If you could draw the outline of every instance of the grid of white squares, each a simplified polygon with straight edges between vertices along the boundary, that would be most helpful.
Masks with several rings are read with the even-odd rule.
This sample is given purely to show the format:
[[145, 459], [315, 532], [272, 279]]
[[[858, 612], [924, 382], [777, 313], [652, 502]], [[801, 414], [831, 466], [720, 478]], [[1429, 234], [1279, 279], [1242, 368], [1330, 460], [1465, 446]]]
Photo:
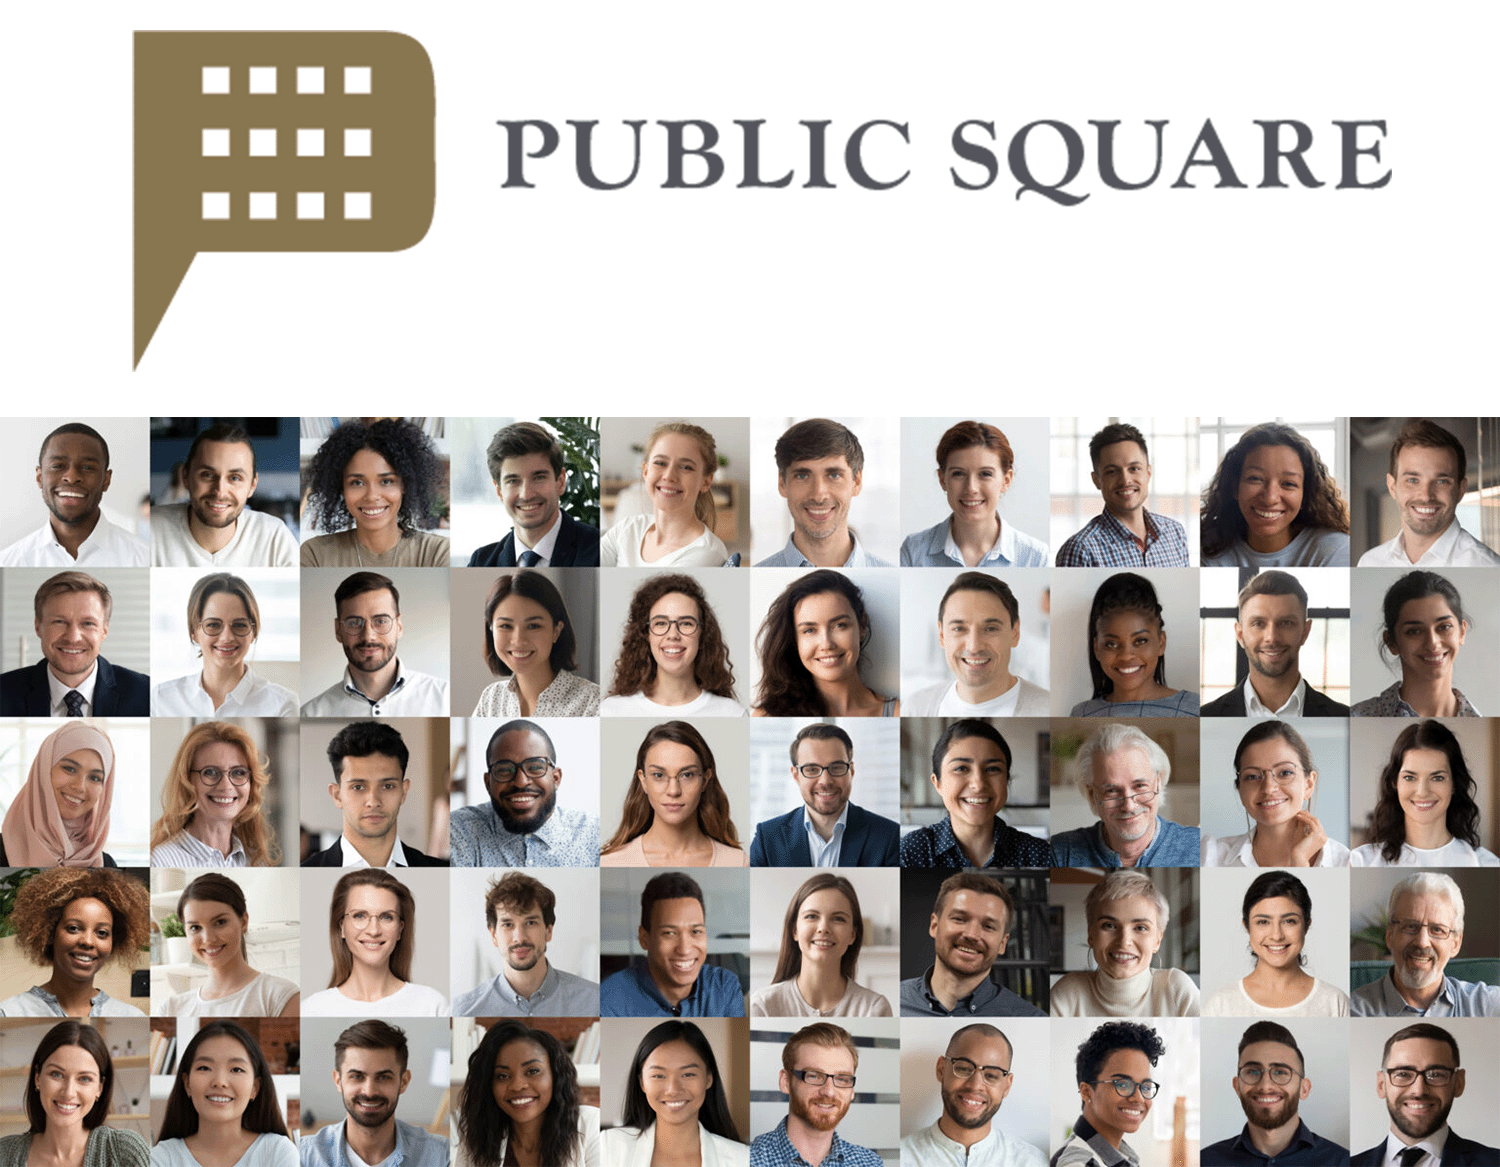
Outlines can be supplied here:
[[[231, 67], [225, 66], [202, 66], [201, 71], [201, 92], [205, 95], [229, 95], [232, 91]], [[295, 90], [298, 95], [321, 95], [325, 93], [325, 69], [321, 66], [296, 66], [295, 71]], [[248, 70], [248, 93], [255, 95], [275, 95], [278, 90], [278, 71], [276, 66], [251, 66]], [[343, 94], [348, 95], [369, 95], [372, 91], [372, 68], [368, 66], [346, 66], [343, 70]]]

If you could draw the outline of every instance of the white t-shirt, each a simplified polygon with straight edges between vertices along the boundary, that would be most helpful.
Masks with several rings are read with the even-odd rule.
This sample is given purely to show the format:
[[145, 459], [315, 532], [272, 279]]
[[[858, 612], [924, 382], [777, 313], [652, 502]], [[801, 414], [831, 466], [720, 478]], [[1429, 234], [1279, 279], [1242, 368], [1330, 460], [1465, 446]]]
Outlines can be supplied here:
[[301, 1015], [334, 1017], [355, 1016], [367, 1017], [373, 1014], [407, 1017], [449, 1017], [449, 1007], [446, 998], [434, 988], [409, 982], [390, 996], [371, 1002], [358, 1001], [346, 996], [337, 988], [328, 988], [304, 997], [301, 1003]]
[[[1220, 839], [1203, 836], [1200, 847], [1200, 867], [1260, 867], [1253, 854], [1254, 831]], [[1343, 844], [1330, 838], [1322, 848], [1317, 867], [1350, 867], [1350, 850]]]
[[193, 538], [190, 527], [188, 503], [152, 507], [151, 520], [151, 560], [153, 566], [232, 567], [297, 567], [299, 555], [297, 540], [285, 523], [271, 515], [245, 507], [236, 521], [236, 529], [228, 544], [217, 552], [211, 554]]
[[794, 978], [756, 990], [750, 994], [749, 1011], [751, 1016], [777, 1017], [870, 1016], [890, 1017], [894, 1014], [889, 1000], [883, 995], [849, 980], [844, 995], [834, 1008], [823, 1013], [814, 1010], [802, 996]]
[[1500, 867], [1500, 857], [1483, 847], [1475, 848], [1463, 841], [1455, 838], [1443, 847], [1435, 849], [1418, 849], [1404, 843], [1395, 863], [1386, 862], [1379, 844], [1366, 844], [1355, 849], [1350, 856], [1350, 867]]
[[641, 556], [640, 545], [647, 531], [654, 523], [654, 515], [636, 515], [623, 520], [608, 530], [600, 541], [600, 566], [662, 567], [667, 566], [722, 566], [729, 558], [727, 547], [707, 526], [697, 539], [653, 561], [647, 561]]
[[749, 716], [746, 708], [733, 699], [710, 693], [705, 690], [700, 692], [698, 697], [683, 705], [660, 705], [641, 692], [620, 696], [605, 697], [600, 703], [600, 714], [604, 716], [657, 717], [661, 718], [710, 716], [725, 717], [738, 717]]
[[1201, 1011], [1202, 1017], [1253, 1017], [1270, 1018], [1291, 1017], [1346, 1017], [1350, 1016], [1348, 995], [1341, 990], [1315, 977], [1312, 988], [1304, 999], [1290, 1006], [1275, 1008], [1262, 1006], [1254, 1001], [1245, 990], [1241, 980], [1236, 980], [1232, 985], [1219, 989], [1203, 1000]]
[[1051, 713], [1049, 692], [1019, 677], [1017, 683], [1004, 693], [990, 701], [974, 704], [965, 701], [958, 695], [956, 680], [926, 688], [917, 692], [908, 705], [903, 705], [903, 713], [909, 716], [983, 717], [1004, 716], [1047, 716]]
[[230, 995], [210, 1000], [201, 997], [201, 989], [195, 988], [169, 997], [163, 1011], [167, 1015], [177, 1017], [277, 1017], [300, 989], [293, 981], [260, 972], [250, 984]]

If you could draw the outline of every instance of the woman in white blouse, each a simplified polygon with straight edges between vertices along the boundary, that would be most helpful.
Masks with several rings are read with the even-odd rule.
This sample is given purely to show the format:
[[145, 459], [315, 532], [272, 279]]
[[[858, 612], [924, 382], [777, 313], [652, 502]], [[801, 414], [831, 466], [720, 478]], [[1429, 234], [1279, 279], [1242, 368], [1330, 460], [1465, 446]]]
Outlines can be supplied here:
[[888, 998], [859, 984], [854, 980], [863, 939], [863, 920], [856, 889], [846, 877], [823, 871], [804, 882], [793, 897], [785, 915], [779, 956], [772, 984], [751, 994], [750, 1015], [774, 1017], [893, 1016]]
[[153, 716], [295, 717], [300, 709], [296, 693], [256, 675], [246, 661], [261, 628], [260, 610], [248, 582], [227, 572], [214, 572], [200, 578], [191, 590], [187, 610], [188, 634], [204, 664], [199, 674], [180, 677], [155, 685], [152, 696]]
[[248, 962], [247, 934], [249, 925], [245, 896], [239, 885], [230, 877], [211, 871], [192, 880], [179, 898], [177, 912], [194, 955], [209, 969], [205, 984], [170, 996], [163, 1012], [173, 1017], [298, 1017], [300, 992], [295, 982], [255, 970]]
[[722, 566], [730, 556], [726, 546], [713, 530], [716, 515], [711, 486], [719, 463], [713, 435], [701, 427], [687, 422], [668, 422], [657, 426], [648, 439], [641, 471], [644, 487], [652, 508], [650, 515], [633, 515], [615, 524], [604, 535], [600, 544], [600, 566]]

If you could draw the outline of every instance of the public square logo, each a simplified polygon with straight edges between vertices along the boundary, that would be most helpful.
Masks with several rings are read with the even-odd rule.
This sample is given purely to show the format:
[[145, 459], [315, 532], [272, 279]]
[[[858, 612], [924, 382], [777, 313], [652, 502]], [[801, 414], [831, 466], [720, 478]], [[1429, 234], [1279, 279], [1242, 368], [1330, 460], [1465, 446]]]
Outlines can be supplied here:
[[434, 80], [430, 58], [417, 40], [393, 32], [171, 32], [136, 32], [134, 136], [134, 363], [137, 367], [194, 258], [200, 252], [375, 252], [404, 250], [423, 239], [431, 223], [435, 197]]

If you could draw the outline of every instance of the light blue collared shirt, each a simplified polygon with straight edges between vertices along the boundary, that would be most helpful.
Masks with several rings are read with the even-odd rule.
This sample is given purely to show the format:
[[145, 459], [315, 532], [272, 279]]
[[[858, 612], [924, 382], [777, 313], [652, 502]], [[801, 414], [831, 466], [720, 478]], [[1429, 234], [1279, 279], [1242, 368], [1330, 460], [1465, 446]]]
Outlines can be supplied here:
[[[810, 567], [814, 566], [795, 545], [794, 536], [789, 537], [783, 549], [756, 564], [759, 567]], [[849, 529], [849, 534], [853, 544], [852, 550], [843, 568], [889, 567], [891, 564], [868, 553], [863, 547], [854, 529]]]
[[807, 837], [813, 867], [837, 867], [840, 861], [842, 841], [846, 828], [850, 805], [846, 802], [843, 810], [833, 829], [831, 839], [825, 842], [816, 829], [805, 808], [802, 819]]
[[1445, 974], [1440, 991], [1426, 1010], [1419, 1010], [1408, 1003], [1394, 986], [1391, 973], [1387, 972], [1377, 980], [1352, 991], [1350, 995], [1350, 1016], [1500, 1017], [1500, 988], [1481, 982], [1462, 981]]
[[598, 867], [600, 846], [598, 819], [582, 811], [557, 807], [538, 830], [529, 834], [512, 833], [505, 829], [492, 802], [488, 799], [482, 804], [453, 810], [450, 821], [450, 860], [453, 867]]
[[[919, 566], [966, 567], [965, 561], [951, 534], [949, 519], [944, 519], [934, 526], [909, 536], [903, 541], [900, 556], [901, 566]], [[1047, 567], [1050, 563], [1050, 553], [1046, 544], [1016, 529], [1012, 524], [1002, 521], [1000, 535], [993, 547], [985, 554], [977, 567]]]
[[[396, 1148], [392, 1156], [384, 1162], [384, 1167], [449, 1167], [448, 1141], [410, 1123], [395, 1118]], [[316, 1134], [301, 1139], [298, 1146], [302, 1167], [350, 1167], [346, 1153], [347, 1143], [343, 1134], [347, 1118], [318, 1130]]]

